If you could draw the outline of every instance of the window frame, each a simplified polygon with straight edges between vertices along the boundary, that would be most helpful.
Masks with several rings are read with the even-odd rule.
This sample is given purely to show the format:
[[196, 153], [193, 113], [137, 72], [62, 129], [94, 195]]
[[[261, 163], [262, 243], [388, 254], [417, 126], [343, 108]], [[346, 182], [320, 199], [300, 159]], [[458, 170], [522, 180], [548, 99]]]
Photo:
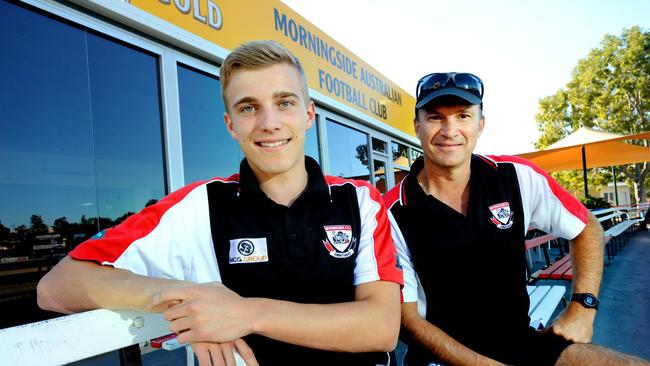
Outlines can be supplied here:
[[[368, 156], [370, 168], [370, 175], [374, 182], [374, 160], [380, 160], [384, 161], [386, 165], [385, 170], [391, 174], [386, 174], [387, 191], [396, 185], [394, 174], [394, 168], [403, 166], [393, 164], [392, 153], [391, 147], [393, 142], [409, 147], [409, 166], [413, 161], [411, 158], [411, 150], [422, 152], [420, 148], [407, 141], [384, 133], [367, 125], [332, 111], [321, 105], [317, 104], [316, 112], [320, 122], [329, 120], [364, 133], [367, 135]], [[329, 146], [327, 146], [327, 134], [326, 123], [319, 123], [319, 133], [321, 148], [321, 164], [323, 171], [327, 174], [331, 174], [329, 154]], [[371, 143], [373, 138], [385, 142], [389, 152], [383, 153], [373, 150]]]

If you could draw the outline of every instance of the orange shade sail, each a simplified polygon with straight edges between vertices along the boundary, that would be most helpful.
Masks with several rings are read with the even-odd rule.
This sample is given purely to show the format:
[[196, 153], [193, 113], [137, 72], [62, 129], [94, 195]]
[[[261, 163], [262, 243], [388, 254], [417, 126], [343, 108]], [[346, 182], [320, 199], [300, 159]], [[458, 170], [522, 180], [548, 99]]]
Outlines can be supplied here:
[[623, 136], [583, 127], [544, 150], [520, 154], [516, 155], [529, 160], [548, 172], [582, 169], [582, 146], [585, 146], [585, 158], [587, 168], [603, 167], [636, 163], [650, 161], [650, 148], [642, 146], [626, 143], [625, 140], [633, 140], [650, 139], [650, 131], [637, 134]]

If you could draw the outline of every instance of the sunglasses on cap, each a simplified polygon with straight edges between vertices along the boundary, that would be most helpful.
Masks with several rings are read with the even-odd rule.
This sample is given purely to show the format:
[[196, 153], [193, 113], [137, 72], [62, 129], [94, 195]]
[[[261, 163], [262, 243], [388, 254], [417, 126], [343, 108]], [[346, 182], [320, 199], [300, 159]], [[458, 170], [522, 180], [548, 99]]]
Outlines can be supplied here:
[[462, 98], [474, 104], [479, 104], [482, 100], [484, 89], [482, 80], [478, 77], [469, 73], [462, 73], [450, 72], [448, 73], [432, 73], [424, 76], [418, 81], [416, 89], [416, 99], [417, 101], [416, 108], [421, 108], [435, 98], [444, 95], [454, 95]]

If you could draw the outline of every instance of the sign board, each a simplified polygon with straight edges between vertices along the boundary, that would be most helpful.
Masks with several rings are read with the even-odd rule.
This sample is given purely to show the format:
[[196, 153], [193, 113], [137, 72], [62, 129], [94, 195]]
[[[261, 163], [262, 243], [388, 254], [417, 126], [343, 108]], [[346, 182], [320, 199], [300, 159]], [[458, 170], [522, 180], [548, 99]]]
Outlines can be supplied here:
[[299, 58], [305, 70], [309, 87], [364, 114], [413, 136], [413, 123], [415, 99], [344, 47], [281, 2], [274, 0], [246, 0], [236, 1], [214, 0], [130, 0], [131, 4], [221, 47], [230, 50], [247, 41], [271, 39], [280, 42]]

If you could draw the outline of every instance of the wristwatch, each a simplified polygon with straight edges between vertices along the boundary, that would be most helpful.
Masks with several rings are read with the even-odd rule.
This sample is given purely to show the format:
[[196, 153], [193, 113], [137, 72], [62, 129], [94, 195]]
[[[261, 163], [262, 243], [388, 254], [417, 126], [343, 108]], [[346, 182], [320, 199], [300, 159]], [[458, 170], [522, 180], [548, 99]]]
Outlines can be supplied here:
[[584, 307], [589, 309], [593, 309], [597, 310], [599, 305], [599, 301], [597, 297], [590, 293], [575, 293], [571, 295], [571, 300], [579, 303]]

